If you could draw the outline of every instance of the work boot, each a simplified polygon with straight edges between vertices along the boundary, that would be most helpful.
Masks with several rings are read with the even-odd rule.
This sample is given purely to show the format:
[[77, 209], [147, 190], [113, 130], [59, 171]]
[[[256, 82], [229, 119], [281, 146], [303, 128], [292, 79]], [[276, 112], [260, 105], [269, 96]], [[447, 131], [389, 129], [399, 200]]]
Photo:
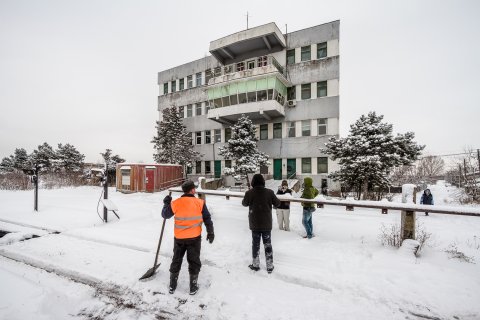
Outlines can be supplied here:
[[197, 292], [199, 288], [198, 287], [197, 280], [198, 282], [198, 274], [190, 274], [190, 295], [195, 295]]
[[176, 289], [177, 285], [177, 281], [178, 279], [179, 273], [170, 273], [170, 277], [169, 292], [171, 294], [173, 294]]

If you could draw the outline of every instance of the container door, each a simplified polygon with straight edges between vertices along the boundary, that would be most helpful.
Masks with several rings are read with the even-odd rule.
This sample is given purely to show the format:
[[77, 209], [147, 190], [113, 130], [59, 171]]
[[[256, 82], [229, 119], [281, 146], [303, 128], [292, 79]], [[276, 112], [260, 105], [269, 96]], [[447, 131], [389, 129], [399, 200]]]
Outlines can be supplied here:
[[296, 177], [296, 159], [287, 159], [287, 178], [290, 179], [295, 179]]
[[274, 180], [281, 180], [282, 178], [282, 159], [274, 159], [274, 169], [273, 176]]
[[155, 183], [154, 174], [155, 170], [153, 169], [148, 169], [146, 170], [145, 179], [146, 191], [149, 192], [154, 192], [154, 181]]
[[220, 178], [221, 176], [221, 161], [219, 160], [215, 160], [214, 163], [214, 177], [216, 178]]

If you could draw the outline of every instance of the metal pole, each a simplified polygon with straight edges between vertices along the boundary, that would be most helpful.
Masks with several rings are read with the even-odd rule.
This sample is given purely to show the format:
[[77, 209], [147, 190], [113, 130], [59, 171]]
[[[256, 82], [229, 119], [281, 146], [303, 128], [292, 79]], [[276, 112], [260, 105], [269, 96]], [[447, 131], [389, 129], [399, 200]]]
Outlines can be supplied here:
[[461, 181], [463, 180], [461, 179], [462, 173], [461, 164], [457, 165], [459, 166], [459, 185], [460, 189], [462, 185]]
[[38, 167], [36, 167], [34, 173], [34, 185], [35, 189], [34, 190], [34, 210], [38, 212]]
[[[104, 189], [104, 199], [108, 199], [108, 166], [106, 163], [105, 168], [104, 181], [103, 185]], [[104, 218], [104, 222], [108, 222], [108, 211], [105, 205], [104, 206], [103, 212]]]
[[477, 159], [479, 170], [479, 177], [480, 175], [480, 149], [477, 149]]

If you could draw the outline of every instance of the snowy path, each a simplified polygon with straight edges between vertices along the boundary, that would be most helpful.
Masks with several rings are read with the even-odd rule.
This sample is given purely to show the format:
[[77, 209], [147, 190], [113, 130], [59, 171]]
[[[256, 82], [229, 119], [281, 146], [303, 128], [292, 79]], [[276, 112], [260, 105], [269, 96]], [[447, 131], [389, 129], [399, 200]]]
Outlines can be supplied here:
[[[414, 319], [424, 317], [444, 319], [479, 319], [480, 269], [477, 264], [451, 259], [444, 251], [452, 244], [476, 261], [480, 261], [479, 249], [474, 246], [480, 225], [479, 218], [435, 215], [417, 217], [433, 235], [431, 246], [427, 247], [419, 259], [408, 252], [380, 246], [377, 238], [380, 226], [399, 222], [399, 214], [382, 215], [377, 211], [363, 209], [347, 212], [342, 208], [318, 209], [313, 216], [315, 238], [311, 240], [302, 239], [301, 206], [292, 206], [291, 232], [280, 231], [274, 226], [272, 233], [275, 269], [272, 275], [266, 274], [262, 252], [262, 270], [256, 273], [248, 269], [251, 251], [246, 209], [240, 205], [240, 198], [228, 201], [221, 197], [208, 197], [207, 202], [213, 217], [216, 236], [214, 244], [202, 243], [202, 269], [199, 281], [201, 290], [193, 297], [188, 295], [188, 274], [185, 261], [180, 277], [178, 289], [174, 295], [167, 294], [168, 272], [173, 244], [172, 221], [167, 221], [160, 257], [161, 265], [155, 277], [142, 283], [137, 279], [152, 266], [161, 223], [160, 204], [164, 194], [137, 194], [127, 195], [111, 192], [112, 199], [120, 208], [121, 219], [103, 225], [95, 214], [96, 203], [86, 199], [98, 197], [98, 187], [44, 191], [45, 209], [41, 207], [39, 213], [33, 213], [27, 207], [31, 194], [26, 192], [0, 192], [0, 218], [31, 225], [58, 227], [63, 234], [43, 234], [40, 238], [0, 245], [0, 254], [39, 267], [56, 271], [60, 275], [91, 285], [79, 290], [86, 295], [81, 309], [68, 295], [76, 284], [64, 290], [71, 309], [51, 311], [69, 314], [95, 314], [107, 319], [133, 318], [152, 319], [158, 317], [189, 319], [201, 318], [210, 319]], [[47, 303], [47, 297], [57, 293], [47, 288], [56, 276], [23, 266], [25, 278], [38, 274], [45, 289], [37, 303], [39, 307]], [[0, 277], [11, 286], [21, 282], [11, 259], [0, 257]], [[7, 226], [12, 231], [27, 233], [29, 229], [0, 223], [0, 230]], [[7, 315], [19, 305], [0, 309], [0, 319]], [[20, 207], [13, 208], [8, 199], [24, 200]], [[15, 301], [29, 297], [19, 292]], [[8, 295], [0, 289], [0, 298]], [[67, 205], [74, 211], [66, 211]]]

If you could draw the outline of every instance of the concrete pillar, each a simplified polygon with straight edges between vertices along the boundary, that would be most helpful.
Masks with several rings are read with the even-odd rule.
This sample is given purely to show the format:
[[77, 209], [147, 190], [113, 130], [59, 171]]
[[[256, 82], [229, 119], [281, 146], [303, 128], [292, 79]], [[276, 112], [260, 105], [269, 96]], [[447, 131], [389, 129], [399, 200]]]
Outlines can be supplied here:
[[[401, 210], [401, 235], [402, 241], [406, 239], [415, 239], [416, 236], [415, 231], [415, 225], [416, 215], [415, 211], [411, 211]], [[416, 186], [411, 184], [403, 184], [402, 187], [402, 203], [416, 203]]]
[[[204, 177], [199, 177], [198, 180], [198, 185], [197, 189], [204, 190], [205, 190], [206, 178]], [[204, 200], [206, 203], [206, 195], [204, 194], [198, 194], [198, 198]]]

